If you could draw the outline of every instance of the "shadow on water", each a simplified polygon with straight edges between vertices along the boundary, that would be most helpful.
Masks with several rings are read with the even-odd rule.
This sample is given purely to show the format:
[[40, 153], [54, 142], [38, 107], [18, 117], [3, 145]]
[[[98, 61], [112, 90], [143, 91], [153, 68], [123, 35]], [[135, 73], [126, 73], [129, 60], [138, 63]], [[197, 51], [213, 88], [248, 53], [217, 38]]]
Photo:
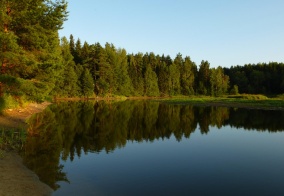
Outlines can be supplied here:
[[101, 102], [62, 102], [52, 105], [42, 112], [31, 117], [28, 122], [29, 126], [28, 130], [29, 134], [27, 138], [24, 150], [22, 152], [24, 163], [38, 175], [41, 180], [55, 190], [59, 188], [58, 181], [64, 181], [68, 182], [67, 175], [63, 171], [63, 165], [60, 165], [60, 160], [73, 160], [75, 156], [81, 157], [81, 153], [93, 152], [97, 153], [104, 151], [108, 153], [118, 148], [124, 147], [128, 141], [142, 142], [168, 139], [173, 135], [178, 142], [183, 138], [189, 138], [192, 133], [199, 129], [202, 134], [207, 134], [212, 126], [219, 128], [223, 126], [228, 126], [250, 130], [277, 132], [284, 130], [284, 121], [278, 119], [284, 119], [284, 111], [278, 111], [253, 110], [241, 109], [237, 109], [222, 107], [197, 107], [190, 105], [169, 105], [156, 102], [145, 101]]

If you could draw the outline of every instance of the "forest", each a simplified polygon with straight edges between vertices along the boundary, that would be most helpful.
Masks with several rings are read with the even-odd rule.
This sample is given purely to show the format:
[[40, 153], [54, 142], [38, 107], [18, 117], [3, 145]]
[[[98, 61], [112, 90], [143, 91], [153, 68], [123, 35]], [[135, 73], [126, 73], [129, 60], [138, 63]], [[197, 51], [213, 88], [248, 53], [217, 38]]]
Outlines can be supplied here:
[[120, 96], [142, 96], [153, 97], [183, 95], [199, 95], [218, 96], [241, 93], [275, 95], [284, 93], [284, 64], [275, 62], [233, 66], [229, 68], [217, 67], [210, 67], [210, 63], [204, 59], [200, 64], [194, 63], [188, 55], [184, 57], [179, 53], [173, 58], [168, 55], [157, 55], [152, 52], [146, 53], [129, 54], [124, 48], [117, 48], [111, 43], [101, 44], [97, 42], [91, 43], [81, 42], [80, 38], [75, 40], [73, 36], [60, 38], [58, 31], [63, 28], [63, 24], [68, 18], [67, 4], [66, 0], [21, 0], [1, 0], [0, 7], [0, 96], [2, 100], [13, 98], [19, 102], [26, 101], [36, 101], [51, 100], [55, 98], [86, 98]]

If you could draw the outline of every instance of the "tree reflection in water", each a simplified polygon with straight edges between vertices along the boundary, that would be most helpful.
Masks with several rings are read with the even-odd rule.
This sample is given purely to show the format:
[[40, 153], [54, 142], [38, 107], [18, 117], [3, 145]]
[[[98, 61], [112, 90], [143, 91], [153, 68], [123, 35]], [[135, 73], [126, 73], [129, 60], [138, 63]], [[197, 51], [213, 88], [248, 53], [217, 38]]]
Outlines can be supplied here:
[[66, 174], [62, 171], [63, 167], [60, 163], [60, 159], [65, 160], [69, 159], [73, 160], [76, 154], [79, 158], [82, 153], [94, 152], [98, 153], [103, 150], [108, 153], [118, 148], [124, 147], [128, 141], [134, 141], [138, 142], [147, 141], [153, 141], [157, 139], [169, 139], [173, 134], [177, 141], [187, 138], [199, 127], [201, 134], [207, 134], [212, 126], [220, 128], [228, 125], [234, 127], [252, 130], [275, 132], [284, 130], [284, 121], [278, 119], [284, 119], [284, 111], [236, 109], [223, 107], [196, 107], [192, 105], [170, 105], [162, 103], [150, 101], [133, 101], [111, 102], [98, 101], [100, 102], [61, 102], [57, 104], [53, 104], [44, 111], [31, 117], [28, 122], [29, 126], [28, 130], [29, 134], [22, 154], [24, 163], [38, 175], [40, 179], [55, 190], [59, 188], [58, 181], [68, 181]]

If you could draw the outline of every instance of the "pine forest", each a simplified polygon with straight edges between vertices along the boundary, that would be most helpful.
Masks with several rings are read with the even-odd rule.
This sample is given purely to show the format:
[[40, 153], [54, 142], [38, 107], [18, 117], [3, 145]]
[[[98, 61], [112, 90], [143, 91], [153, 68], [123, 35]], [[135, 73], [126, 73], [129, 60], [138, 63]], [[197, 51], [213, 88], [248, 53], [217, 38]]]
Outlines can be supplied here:
[[79, 38], [75, 40], [73, 36], [59, 38], [58, 31], [63, 28], [63, 23], [68, 19], [67, 2], [63, 0], [54, 1], [50, 0], [1, 0], [0, 15], [0, 94], [2, 101], [10, 97], [19, 101], [37, 101], [50, 100], [54, 98], [88, 98], [117, 96], [136, 97], [162, 97], [180, 95], [199, 95], [218, 96], [241, 93], [275, 95], [284, 93], [284, 64], [275, 62], [239, 65], [228, 68], [222, 67], [210, 67], [210, 63], [204, 60], [198, 64], [192, 61], [188, 55], [184, 57], [179, 53], [173, 58], [165, 54], [144, 53], [130, 54], [125, 49], [116, 47], [110, 43], [101, 44], [97, 42], [92, 43], [82, 42]]

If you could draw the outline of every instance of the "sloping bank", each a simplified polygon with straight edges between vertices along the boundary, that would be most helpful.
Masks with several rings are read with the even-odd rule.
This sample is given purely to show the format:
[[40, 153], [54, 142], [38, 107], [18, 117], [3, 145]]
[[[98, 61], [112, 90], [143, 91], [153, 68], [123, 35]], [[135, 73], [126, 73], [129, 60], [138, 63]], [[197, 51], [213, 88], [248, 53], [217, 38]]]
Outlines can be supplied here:
[[[41, 182], [35, 173], [31, 171], [23, 165], [21, 157], [15, 152], [4, 152], [3, 158], [0, 158], [0, 196], [4, 195], [23, 196], [32, 196], [51, 195], [53, 191], [50, 187], [45, 184]], [[0, 127], [10, 128], [25, 127], [26, 125], [25, 121], [33, 114], [43, 111], [50, 103], [45, 102], [40, 104], [32, 103], [28, 105], [24, 108], [16, 109], [9, 109], [5, 111], [5, 114], [0, 116]]]

